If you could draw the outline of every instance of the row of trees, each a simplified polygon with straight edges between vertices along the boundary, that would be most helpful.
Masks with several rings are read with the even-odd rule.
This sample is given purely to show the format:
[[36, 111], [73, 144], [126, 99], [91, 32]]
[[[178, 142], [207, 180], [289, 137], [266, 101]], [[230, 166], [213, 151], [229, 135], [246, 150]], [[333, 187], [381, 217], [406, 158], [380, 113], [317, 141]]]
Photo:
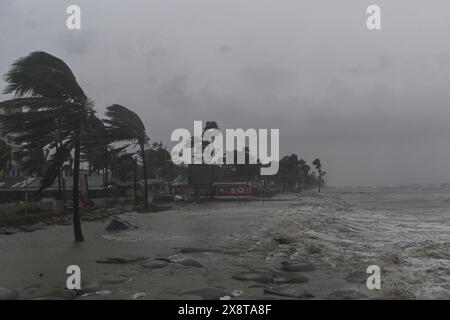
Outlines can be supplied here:
[[[3, 134], [13, 133], [15, 142], [20, 148], [15, 154], [15, 159], [30, 174], [41, 176], [41, 191], [47, 188], [57, 181], [61, 192], [62, 176], [64, 171], [70, 170], [73, 178], [73, 219], [75, 242], [84, 241], [80, 220], [79, 205], [79, 177], [81, 163], [86, 163], [90, 174], [96, 172], [103, 175], [106, 189], [113, 178], [124, 181], [133, 178], [136, 190], [138, 176], [143, 178], [143, 208], [148, 209], [148, 177], [157, 177], [169, 182], [178, 177], [188, 179], [188, 168], [182, 165], [177, 166], [172, 163], [170, 154], [160, 142], [150, 145], [144, 124], [138, 115], [126, 107], [116, 104], [109, 106], [103, 119], [97, 117], [92, 100], [88, 98], [78, 83], [71, 69], [60, 59], [44, 52], [34, 52], [29, 55], [16, 61], [4, 78], [7, 86], [3, 93], [13, 95], [12, 99], [0, 103], [0, 124]], [[295, 154], [280, 159], [280, 169], [277, 175], [269, 179], [281, 186], [286, 191], [296, 189], [301, 186], [304, 191], [317, 185], [320, 191], [325, 173], [318, 158], [312, 163], [314, 170]], [[246, 164], [242, 165], [224, 165], [219, 168], [216, 178], [225, 181], [248, 181], [260, 179], [260, 165]], [[4, 173], [11, 164], [11, 150], [8, 144], [0, 139], [0, 170]], [[216, 122], [208, 121], [204, 129], [219, 128]], [[244, 152], [247, 163], [249, 159], [248, 149], [234, 153]]]
[[[308, 165], [305, 160], [299, 159], [296, 154], [284, 157], [280, 160], [278, 173], [272, 177], [266, 177], [266, 180], [274, 182], [280, 186], [283, 191], [298, 191], [299, 189], [305, 191], [317, 186], [319, 193], [324, 183], [324, 177], [327, 173], [322, 170], [321, 160], [317, 158], [312, 162], [312, 166]], [[260, 180], [260, 165], [258, 159], [256, 162], [259, 164], [249, 164], [250, 156], [248, 146], [243, 150], [234, 150], [234, 163], [237, 163], [238, 154], [243, 152], [246, 164], [223, 165], [216, 171], [216, 178], [227, 181], [243, 181]], [[209, 129], [220, 129], [216, 121], [208, 121], [205, 126], [204, 132]], [[208, 144], [208, 142], [203, 141], [203, 150]], [[226, 162], [224, 158], [224, 163]]]
[[[108, 107], [104, 119], [97, 119], [93, 103], [86, 95], [78, 83], [71, 69], [61, 60], [45, 52], [34, 52], [29, 55], [16, 61], [4, 78], [7, 86], [3, 94], [13, 94], [13, 98], [0, 103], [0, 109], [4, 112], [0, 116], [0, 123], [3, 134], [14, 133], [17, 137], [14, 142], [20, 146], [20, 157], [29, 170], [41, 175], [41, 191], [52, 185], [57, 178], [60, 182], [62, 169], [69, 163], [73, 169], [73, 219], [75, 242], [84, 242], [79, 213], [79, 181], [80, 163], [84, 160], [96, 168], [106, 168], [105, 173], [108, 174], [108, 163], [114, 154], [115, 160], [137, 166], [137, 160], [143, 165], [144, 186], [143, 207], [148, 209], [148, 198], [146, 166], [146, 146], [149, 140], [143, 123], [137, 114], [125, 107], [117, 104]], [[0, 165], [9, 160], [5, 149], [0, 158]], [[125, 151], [131, 149], [138, 150], [134, 155]], [[2, 142], [0, 148], [6, 148]]]
[[312, 166], [307, 164], [305, 160], [299, 158], [296, 154], [283, 157], [280, 161], [279, 172], [274, 178], [278, 185], [280, 185], [284, 191], [290, 191], [301, 190], [305, 191], [317, 187], [319, 192], [320, 192], [324, 184], [324, 179], [326, 172], [322, 170], [322, 165], [320, 159], [316, 159], [312, 162]]

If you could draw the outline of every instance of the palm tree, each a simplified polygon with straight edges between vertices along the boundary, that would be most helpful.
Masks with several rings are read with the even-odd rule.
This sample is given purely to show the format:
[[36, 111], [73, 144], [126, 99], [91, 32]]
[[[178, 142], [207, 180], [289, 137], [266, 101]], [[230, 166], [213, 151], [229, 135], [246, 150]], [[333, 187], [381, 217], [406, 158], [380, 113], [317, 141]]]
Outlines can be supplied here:
[[122, 105], [114, 104], [116, 105], [109, 106], [105, 114], [107, 118], [103, 120], [110, 135], [114, 140], [116, 142], [131, 142], [138, 146], [143, 166], [144, 184], [144, 209], [148, 209], [148, 196], [147, 173], [147, 167], [145, 153], [145, 147], [149, 141], [144, 124], [138, 115]]
[[313, 161], [313, 164], [318, 173], [318, 192], [322, 191], [321, 190], [321, 185], [323, 173], [322, 170], [322, 166], [320, 160], [318, 158]]
[[[0, 116], [0, 123], [4, 132], [14, 132], [19, 134], [21, 141], [36, 146], [48, 145], [51, 152], [44, 176], [41, 180], [41, 191], [52, 185], [58, 174], [59, 170], [71, 155], [73, 150], [73, 219], [75, 242], [84, 242], [79, 212], [79, 181], [81, 138], [86, 126], [86, 120], [94, 114], [93, 105], [83, 91], [70, 68], [61, 59], [44, 52], [34, 52], [29, 55], [16, 61], [4, 78], [7, 84], [4, 94], [14, 94], [14, 98], [0, 103], [0, 108], [7, 112]], [[59, 139], [55, 142], [54, 133], [58, 133]]]

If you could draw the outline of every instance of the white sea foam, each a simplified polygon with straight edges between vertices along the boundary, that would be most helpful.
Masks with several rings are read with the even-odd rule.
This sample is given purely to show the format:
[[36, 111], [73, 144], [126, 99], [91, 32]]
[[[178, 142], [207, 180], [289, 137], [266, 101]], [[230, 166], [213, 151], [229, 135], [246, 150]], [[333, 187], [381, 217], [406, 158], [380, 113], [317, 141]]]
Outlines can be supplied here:
[[[297, 206], [292, 206], [278, 215], [284, 217], [282, 226], [290, 234], [296, 234], [299, 240], [297, 250], [291, 257], [294, 260], [305, 260], [326, 263], [332, 266], [362, 270], [365, 264], [372, 263], [379, 265], [384, 271], [385, 295], [404, 298], [450, 298], [450, 205], [448, 201], [450, 190], [448, 185], [442, 186], [415, 186], [380, 188], [337, 189], [328, 191], [326, 196], [305, 195]], [[318, 250], [315, 254], [311, 252], [311, 247]]]

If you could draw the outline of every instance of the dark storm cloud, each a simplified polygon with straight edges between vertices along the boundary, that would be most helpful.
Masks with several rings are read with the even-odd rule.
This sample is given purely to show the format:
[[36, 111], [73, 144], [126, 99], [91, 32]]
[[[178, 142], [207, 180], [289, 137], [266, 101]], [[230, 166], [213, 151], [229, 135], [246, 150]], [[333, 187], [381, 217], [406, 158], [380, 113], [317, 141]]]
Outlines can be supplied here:
[[170, 147], [170, 133], [177, 128], [191, 128], [194, 120], [214, 120], [223, 128], [280, 128], [280, 146], [282, 153], [298, 153], [308, 161], [320, 156], [328, 175], [329, 184], [371, 184], [450, 181], [450, 113], [448, 107], [450, 100], [450, 44], [445, 41], [450, 30], [450, 3], [446, 0], [434, 0], [432, 4], [422, 0], [378, 0], [382, 13], [383, 30], [370, 32], [365, 27], [365, 9], [373, 2], [364, 0], [334, 1], [288, 1], [281, 3], [269, 0], [211, 0], [101, 1], [79, 0], [84, 24], [81, 31], [70, 31], [65, 28], [66, 8], [72, 1], [34, 0], [9, 1], [0, 0], [0, 25], [5, 32], [0, 33], [0, 71], [5, 73], [13, 61], [35, 50], [45, 50], [62, 58], [70, 65], [86, 92], [95, 100], [100, 115], [108, 105], [119, 103], [129, 106], [142, 116], [153, 141], [162, 141]]

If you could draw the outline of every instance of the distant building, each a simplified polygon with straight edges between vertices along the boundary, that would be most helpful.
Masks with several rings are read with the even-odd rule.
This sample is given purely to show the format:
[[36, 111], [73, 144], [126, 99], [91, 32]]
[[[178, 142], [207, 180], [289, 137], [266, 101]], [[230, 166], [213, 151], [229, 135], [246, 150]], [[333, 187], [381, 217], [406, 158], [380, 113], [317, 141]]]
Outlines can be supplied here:
[[[57, 178], [52, 185], [41, 193], [39, 193], [41, 177], [11, 177], [1, 178], [0, 176], [0, 202], [11, 202], [22, 201], [26, 199], [38, 201], [42, 198], [59, 198], [59, 187]], [[82, 175], [80, 178], [80, 193], [88, 192], [89, 198], [104, 197], [104, 187], [103, 176], [90, 176]], [[73, 182], [73, 176], [68, 176], [63, 178], [63, 185], [61, 190], [65, 190], [64, 194], [66, 199], [70, 200], [72, 196]], [[85, 176], [88, 179], [84, 179]]]
[[186, 195], [191, 196], [196, 198], [207, 199], [246, 199], [252, 197], [252, 188], [250, 183], [246, 182], [216, 182], [211, 185], [193, 185], [186, 182], [179, 182], [173, 183], [170, 187], [170, 195]]

